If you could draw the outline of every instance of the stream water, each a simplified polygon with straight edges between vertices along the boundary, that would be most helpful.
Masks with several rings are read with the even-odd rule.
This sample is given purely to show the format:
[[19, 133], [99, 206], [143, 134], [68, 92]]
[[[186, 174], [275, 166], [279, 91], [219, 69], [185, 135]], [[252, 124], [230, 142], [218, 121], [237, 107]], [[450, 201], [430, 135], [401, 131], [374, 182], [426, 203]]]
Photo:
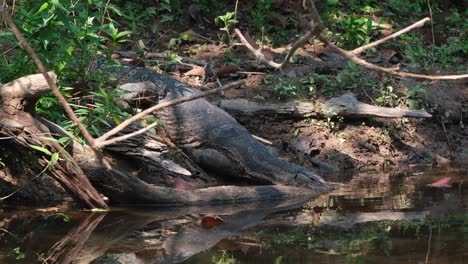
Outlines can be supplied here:
[[213, 263], [222, 264], [245, 263], [268, 263], [272, 264], [291, 263], [439, 263], [468, 263], [468, 183], [468, 171], [458, 167], [438, 170], [415, 170], [403, 173], [362, 173], [338, 179], [333, 193], [308, 202], [297, 200], [227, 206], [158, 208], [114, 208], [107, 213], [71, 212], [64, 213], [46, 212], [23, 208], [5, 209], [0, 213], [0, 263]]

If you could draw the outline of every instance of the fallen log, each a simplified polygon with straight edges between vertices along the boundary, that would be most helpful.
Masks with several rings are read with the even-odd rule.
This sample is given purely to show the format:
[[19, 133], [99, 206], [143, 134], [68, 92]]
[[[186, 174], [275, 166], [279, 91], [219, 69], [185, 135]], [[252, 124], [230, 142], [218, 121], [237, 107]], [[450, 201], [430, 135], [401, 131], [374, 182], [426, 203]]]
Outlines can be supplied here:
[[358, 101], [353, 93], [348, 92], [338, 97], [335, 97], [325, 102], [322, 106], [325, 115], [330, 116], [341, 116], [346, 117], [365, 118], [369, 117], [386, 118], [399, 118], [403, 117], [424, 118], [429, 118], [433, 116], [423, 110], [410, 110], [394, 108], [382, 107], [375, 106], [368, 104], [363, 103]]
[[110, 171], [104, 170], [97, 159], [91, 158], [88, 152], [85, 157], [74, 156], [75, 158], [84, 169], [92, 182], [102, 193], [108, 197], [111, 203], [124, 204], [145, 204], [155, 206], [176, 206], [191, 205], [214, 204], [232, 204], [271, 200], [280, 200], [301, 197], [316, 198], [320, 193], [316, 191], [308, 189], [296, 187], [275, 185], [261, 186], [219, 186], [190, 190], [184, 190], [173, 188], [157, 186], [150, 184], [127, 172], [120, 169], [118, 164], [114, 163]]
[[318, 116], [320, 112], [321, 108], [309, 102], [304, 102], [295, 100], [287, 102], [276, 102], [272, 103], [268, 102], [258, 102], [240, 98], [238, 99], [223, 99], [212, 101], [212, 103], [225, 110], [231, 113], [238, 113], [249, 116], [257, 115], [262, 114], [273, 114], [286, 115], [295, 117], [299, 118], [303, 118], [305, 114], [313, 116]]
[[212, 103], [225, 110], [232, 113], [238, 113], [250, 116], [261, 114], [265, 114], [286, 115], [301, 118], [305, 115], [309, 117], [338, 116], [353, 118], [399, 118], [403, 117], [424, 118], [433, 117], [424, 110], [410, 110], [394, 108], [381, 107], [359, 102], [356, 98], [354, 94], [348, 92], [338, 97], [332, 98], [321, 105], [308, 102], [299, 101], [279, 102], [272, 103], [268, 102], [257, 102], [245, 99], [222, 99], [213, 101]]

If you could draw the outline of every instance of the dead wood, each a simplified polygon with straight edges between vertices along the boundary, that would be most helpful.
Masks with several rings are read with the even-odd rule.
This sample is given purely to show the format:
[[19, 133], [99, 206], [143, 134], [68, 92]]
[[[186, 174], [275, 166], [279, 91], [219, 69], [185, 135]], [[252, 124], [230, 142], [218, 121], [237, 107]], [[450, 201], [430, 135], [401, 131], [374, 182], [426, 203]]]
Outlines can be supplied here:
[[320, 194], [312, 190], [287, 186], [220, 186], [189, 190], [183, 190], [172, 188], [156, 186], [143, 181], [136, 176], [119, 169], [117, 164], [112, 164], [113, 168], [110, 172], [102, 168], [96, 159], [93, 163], [88, 154], [86, 159], [82, 159], [75, 156], [95, 186], [105, 195], [109, 198], [111, 203], [128, 204], [144, 204], [156, 206], [173, 206], [190, 205], [213, 204], [226, 204], [252, 202], [266, 200], [273, 200], [284, 199], [303, 196], [312, 198]]
[[286, 115], [294, 117], [302, 118], [305, 114], [309, 114], [313, 116], [320, 112], [321, 108], [316, 106], [312, 103], [308, 102], [298, 101], [298, 100], [286, 102], [258, 102], [250, 100], [239, 98], [241, 99], [223, 99], [212, 101], [212, 103], [228, 112], [234, 113], [238, 113], [250, 116], [262, 114], [273, 114]]
[[253, 115], [264, 114], [286, 115], [301, 118], [305, 115], [309, 117], [338, 116], [357, 118], [399, 118], [403, 117], [424, 118], [433, 117], [424, 110], [410, 110], [394, 108], [380, 107], [364, 103], [358, 101], [353, 93], [346, 93], [338, 97], [335, 97], [327, 101], [323, 105], [315, 104], [310, 102], [296, 101], [270, 103], [268, 102], [257, 102], [244, 99], [223, 99], [214, 101], [213, 103], [226, 111], [251, 116]]
[[[10, 140], [14, 143], [20, 153], [28, 153], [35, 151], [38, 158], [38, 164], [42, 169], [36, 168], [38, 172], [47, 167], [50, 174], [75, 200], [79, 205], [88, 208], [107, 208], [106, 204], [70, 155], [56, 142], [43, 137], [45, 135], [50, 137], [52, 136], [48, 128], [36, 120], [34, 116], [34, 107], [38, 98], [49, 90], [46, 80], [43, 76], [37, 75], [33, 75], [18, 79], [0, 87], [0, 93], [2, 96], [0, 100], [0, 133], [7, 136], [11, 136]], [[60, 156], [55, 165], [50, 162], [53, 153], [57, 153]], [[48, 150], [49, 154], [40, 151], [34, 150], [34, 146], [38, 146]], [[50, 75], [55, 78], [55, 73]]]
[[360, 118], [367, 117], [390, 118], [410, 117], [417, 118], [428, 118], [433, 117], [424, 110], [409, 110], [374, 106], [357, 101], [356, 96], [352, 93], [348, 92], [338, 97], [335, 97], [325, 102], [322, 107], [325, 114], [329, 116], [336, 116], [353, 117]]
[[386, 221], [411, 220], [418, 220], [420, 221], [425, 219], [431, 214], [427, 211], [405, 212], [399, 212], [381, 211], [383, 212], [360, 213], [356, 213], [348, 214], [342, 217], [342, 219], [338, 220], [325, 221], [320, 224], [339, 227], [345, 229], [350, 229], [355, 225], [369, 222]]

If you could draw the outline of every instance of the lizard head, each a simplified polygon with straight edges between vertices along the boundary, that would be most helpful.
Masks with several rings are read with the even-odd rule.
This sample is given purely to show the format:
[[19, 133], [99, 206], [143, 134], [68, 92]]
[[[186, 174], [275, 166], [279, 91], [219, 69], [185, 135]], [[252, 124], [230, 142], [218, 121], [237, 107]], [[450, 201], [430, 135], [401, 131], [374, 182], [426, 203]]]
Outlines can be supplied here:
[[303, 169], [305, 170], [298, 170], [295, 175], [294, 179], [292, 180], [292, 184], [297, 186], [304, 187], [311, 189], [312, 189], [321, 193], [331, 192], [334, 188], [330, 185], [321, 177], [310, 171]]

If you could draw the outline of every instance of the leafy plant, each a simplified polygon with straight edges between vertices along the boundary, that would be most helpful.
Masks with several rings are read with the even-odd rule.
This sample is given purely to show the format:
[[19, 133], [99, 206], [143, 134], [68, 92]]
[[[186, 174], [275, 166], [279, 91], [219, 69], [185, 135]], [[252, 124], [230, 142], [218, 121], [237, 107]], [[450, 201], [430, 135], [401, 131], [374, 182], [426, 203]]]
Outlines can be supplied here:
[[293, 97], [297, 95], [298, 95], [298, 88], [294, 83], [290, 82], [287, 81], [281, 78], [280, 78], [274, 87], [274, 92], [283, 97]]
[[460, 65], [460, 69], [461, 71], [465, 70], [460, 62], [468, 55], [468, 46], [467, 42], [468, 38], [466, 34], [455, 37], [451, 37], [449, 42], [440, 46], [425, 46], [423, 42], [419, 36], [413, 33], [409, 33], [401, 38], [399, 46], [405, 47], [404, 48], [403, 52], [408, 60], [416, 66], [421, 67], [428, 72], [431, 66], [438, 64], [445, 68], [452, 68], [456, 65]]
[[237, 263], [237, 260], [232, 256], [230, 256], [228, 255], [226, 250], [221, 250], [221, 256], [213, 256], [212, 261], [212, 263], [217, 264], [233, 264]]
[[340, 11], [338, 18], [335, 18], [336, 32], [334, 37], [342, 44], [344, 48], [350, 48], [368, 44], [376, 31], [383, 28], [379, 26], [374, 24], [372, 18], [362, 17], [357, 17], [353, 14], [346, 15]]
[[127, 42], [130, 40], [125, 38], [123, 38], [127, 35], [131, 34], [131, 31], [126, 30], [124, 31], [120, 31], [115, 27], [113, 23], [109, 23], [106, 27], [102, 28], [103, 32], [107, 33], [107, 38], [110, 44], [110, 49], [111, 53], [115, 52], [117, 49], [117, 44], [120, 43]]
[[390, 85], [389, 85], [382, 89], [380, 89], [380, 96], [375, 99], [376, 102], [381, 106], [387, 106], [391, 107], [395, 106], [395, 102], [398, 97], [394, 92], [394, 88]]
[[228, 49], [224, 51], [224, 57], [228, 63], [229, 64], [236, 66], [240, 66], [242, 62], [240, 58], [234, 54], [232, 50], [230, 49]]
[[234, 25], [238, 23], [238, 21], [234, 18], [235, 16], [235, 12], [227, 12], [226, 14], [219, 16], [215, 18], [215, 24], [219, 26], [222, 22], [222, 26], [219, 30], [223, 31], [228, 40], [228, 43], [231, 44], [233, 40], [231, 34], [231, 29]]
[[406, 103], [410, 109], [419, 109], [420, 107], [420, 103], [422, 98], [426, 98], [427, 97], [426, 90], [424, 90], [420, 85], [416, 85], [408, 89], [406, 100]]
[[22, 252], [20, 247], [17, 247], [13, 249], [9, 252], [9, 254], [7, 255], [15, 257], [16, 260], [20, 260], [25, 258], [26, 256], [24, 252]]
[[[115, 90], [107, 91], [101, 87], [95, 92], [91, 92], [93, 101], [85, 106], [74, 105], [77, 109], [75, 112], [82, 123], [95, 135], [101, 135], [103, 129], [112, 127], [113, 123], [120, 124], [125, 116], [127, 118], [131, 115], [118, 107], [115, 103], [119, 95]], [[67, 127], [73, 126], [72, 122], [67, 122]]]

